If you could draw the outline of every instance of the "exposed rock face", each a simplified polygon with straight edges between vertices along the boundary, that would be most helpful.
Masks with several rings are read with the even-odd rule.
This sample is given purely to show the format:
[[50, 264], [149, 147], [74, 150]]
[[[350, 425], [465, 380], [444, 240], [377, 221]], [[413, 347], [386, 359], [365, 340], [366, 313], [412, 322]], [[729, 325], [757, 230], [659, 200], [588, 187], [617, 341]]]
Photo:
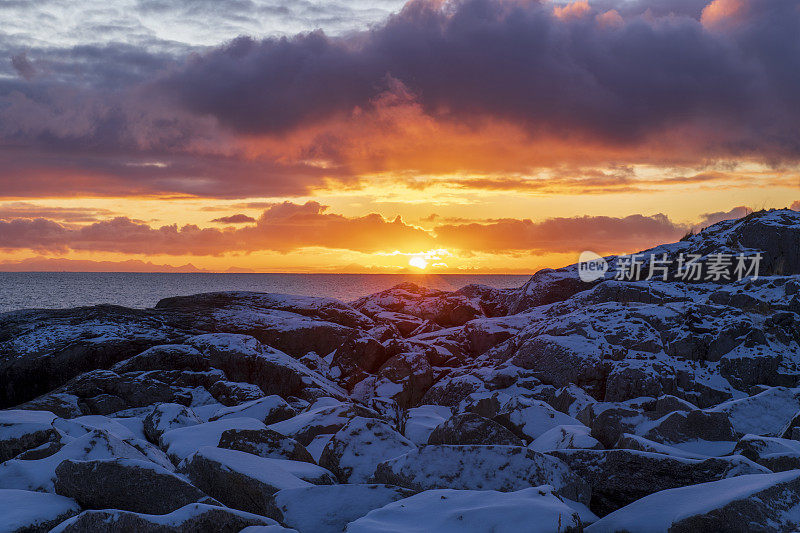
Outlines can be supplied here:
[[207, 496], [187, 481], [157, 465], [149, 462], [120, 459], [106, 460], [78, 461], [67, 460], [60, 463], [55, 471], [56, 476], [55, 489], [57, 493], [75, 499], [83, 508], [96, 509], [119, 509], [150, 514], [166, 514], [190, 503], [208, 501]]
[[[506, 527], [528, 518], [554, 530], [579, 530], [597, 518], [582, 503], [607, 516], [588, 529], [638, 531], [645, 515], [658, 531], [755, 529], [760, 523], [777, 530], [798, 530], [796, 473], [800, 459], [800, 213], [782, 209], [719, 223], [692, 237], [643, 252], [675, 259], [681, 254], [762, 254], [761, 277], [742, 280], [682, 281], [670, 270], [666, 280], [628, 281], [613, 279], [620, 259], [608, 258], [610, 270], [594, 283], [581, 282], [576, 265], [536, 273], [522, 288], [500, 290], [478, 285], [442, 292], [407, 283], [348, 304], [331, 299], [256, 293], [216, 293], [165, 299], [155, 309], [134, 310], [111, 306], [0, 314], [0, 407], [15, 407], [0, 411], [0, 514], [6, 521], [11, 507], [17, 530], [237, 531], [254, 524], [281, 530], [271, 517], [302, 532], [435, 529], [453, 526]], [[210, 497], [229, 508], [200, 504]], [[486, 504], [507, 510], [490, 516]]]
[[454, 416], [435, 428], [429, 436], [428, 444], [434, 445], [439, 444], [462, 445], [472, 444], [483, 445], [504, 445], [523, 446], [524, 442], [508, 429], [496, 422], [472, 413], [465, 413]]
[[396, 485], [419, 491], [445, 487], [467, 490], [489, 490], [512, 491], [533, 486], [551, 485], [561, 496], [587, 504], [590, 496], [590, 489], [586, 482], [571, 472], [565, 464], [557, 459], [522, 447], [508, 446], [459, 446], [440, 445], [423, 447], [418, 450], [378, 464], [374, 478], [378, 482]]
[[673, 457], [666, 455], [626, 450], [559, 450], [551, 453], [561, 459], [579, 476], [588, 481], [591, 486], [592, 496], [590, 507], [596, 514], [603, 516], [647, 495], [661, 490], [746, 474], [764, 473], [766, 470], [742, 457], [723, 458], [710, 458], [703, 460], [697, 460]]

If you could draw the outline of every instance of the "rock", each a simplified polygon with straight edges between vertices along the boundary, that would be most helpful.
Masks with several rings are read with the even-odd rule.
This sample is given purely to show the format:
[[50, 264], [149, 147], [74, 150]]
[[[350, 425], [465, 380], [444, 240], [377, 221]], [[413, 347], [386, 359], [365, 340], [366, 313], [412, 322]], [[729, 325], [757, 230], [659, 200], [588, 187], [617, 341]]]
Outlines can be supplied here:
[[392, 398], [402, 408], [411, 407], [418, 404], [433, 383], [433, 375], [431, 366], [424, 354], [416, 352], [409, 352], [396, 355], [390, 358], [378, 370], [372, 390], [368, 395]]
[[346, 529], [347, 533], [380, 533], [392, 531], [414, 533], [443, 532], [482, 533], [489, 531], [519, 531], [522, 526], [526, 532], [537, 533], [568, 532], [573, 533], [582, 532], [585, 525], [598, 519], [585, 506], [559, 496], [549, 487], [544, 486], [509, 492], [440, 489], [427, 491], [384, 506], [349, 524]]
[[783, 531], [797, 531], [800, 525], [796, 510], [800, 502], [800, 472], [796, 470], [773, 474], [758, 474], [741, 476], [658, 492], [645, 497], [608, 515], [587, 528], [587, 533], [610, 533], [624, 531], [668, 531], [672, 533], [691, 533], [699, 531], [753, 531], [760, 532]]
[[347, 524], [365, 515], [372, 510], [412, 495], [413, 491], [388, 485], [368, 484], [344, 484], [340, 485], [318, 486], [280, 490], [273, 495], [274, 506], [280, 514], [280, 521], [301, 533], [341, 533]]
[[80, 512], [80, 508], [76, 501], [69, 498], [55, 494], [12, 489], [0, 489], [0, 517], [2, 517], [2, 530], [10, 532], [45, 533], [63, 521]]
[[[646, 439], [643, 437], [626, 433], [622, 435], [615, 445], [614, 449], [622, 449], [642, 451], [692, 459], [706, 460], [711, 454], [703, 454], [685, 450], [681, 448], [660, 443]], [[735, 443], [723, 443], [727, 446], [721, 450], [714, 450], [723, 452], [712, 454], [715, 456], [724, 455], [732, 452]]]
[[226, 407], [218, 410], [209, 420], [212, 421], [222, 419], [238, 418], [245, 417], [254, 418], [268, 424], [282, 421], [295, 416], [296, 412], [289, 406], [287, 402], [277, 395], [273, 395], [265, 397], [234, 406]]
[[563, 462], [557, 459], [522, 447], [510, 446], [462, 446], [438, 445], [422, 447], [418, 450], [386, 461], [377, 466], [374, 478], [376, 482], [396, 485], [419, 491], [437, 488], [450, 488], [468, 490], [497, 490], [506, 492], [546, 484], [550, 485], [562, 496], [583, 503], [589, 503], [590, 490], [586, 482], [571, 472]]
[[566, 463], [572, 471], [591, 485], [591, 500], [590, 507], [598, 516], [603, 516], [649, 494], [671, 488], [741, 475], [768, 472], [764, 468], [740, 456], [700, 460], [674, 457], [660, 454], [617, 449], [613, 450], [557, 450], [550, 453]]
[[406, 410], [403, 422], [403, 435], [416, 445], [422, 445], [427, 443], [430, 435], [435, 428], [451, 417], [452, 412], [449, 407], [438, 405], [422, 405]]
[[23, 452], [40, 446], [48, 442], [58, 440], [58, 434], [52, 426], [52, 422], [56, 417], [53, 413], [44, 411], [22, 410], [6, 410], [0, 412], [0, 463], [12, 458]]
[[233, 419], [226, 419], [172, 429], [163, 433], [160, 438], [160, 445], [174, 463], [178, 463], [202, 447], [207, 446], [218, 446], [223, 432], [230, 430], [265, 430], [266, 426], [260, 421], [250, 418], [235, 418]]
[[242, 511], [199, 503], [193, 503], [169, 513], [156, 515], [117, 510], [88, 510], [58, 525], [51, 533], [82, 533], [90, 531], [94, 533], [115, 533], [125, 531], [141, 533], [180, 533], [189, 531], [202, 532], [237, 533], [251, 526], [268, 526], [270, 533], [289, 532], [293, 531], [280, 527], [275, 520]]
[[581, 425], [579, 421], [563, 413], [556, 410], [546, 403], [539, 400], [529, 400], [530, 405], [504, 413], [498, 414], [494, 419], [502, 423], [508, 427], [516, 434], [527, 440], [534, 440], [555, 427], [569, 425]]
[[66, 460], [60, 463], [56, 469], [55, 491], [59, 494], [75, 499], [83, 508], [96, 509], [118, 509], [151, 514], [164, 514], [194, 502], [211, 503], [205, 494], [180, 477], [153, 463], [127, 459], [78, 461]]
[[589, 405], [596, 403], [596, 400], [578, 386], [570, 384], [557, 390], [551, 403], [555, 409], [574, 418]]
[[118, 374], [130, 372], [155, 370], [204, 371], [210, 370], [211, 366], [208, 358], [204, 356], [193, 346], [179, 344], [155, 346], [129, 358], [115, 364], [111, 369]]
[[589, 434], [591, 430], [587, 427], [582, 425], [565, 425], [561, 426], [557, 426], [547, 431], [530, 443], [528, 447], [533, 450], [540, 452], [548, 452], [553, 450], [566, 449], [602, 449], [603, 445]]
[[675, 411], [652, 423], [652, 428], [645, 432], [643, 436], [648, 439], [663, 443], [672, 444], [694, 440], [715, 441], [735, 441], [735, 433], [727, 414], [723, 412], [705, 412], [698, 410], [690, 411]]
[[135, 447], [103, 430], [95, 429], [77, 438], [69, 438], [64, 446], [54, 454], [40, 459], [32, 460], [23, 460], [16, 458], [0, 464], [0, 488], [9, 488], [50, 492], [54, 492], [54, 484], [56, 477], [56, 467], [62, 462], [69, 459], [74, 461], [105, 459], [133, 459], [149, 463], [150, 459]]
[[764, 466], [774, 472], [778, 472], [796, 469], [800, 469], [800, 442], [783, 438], [758, 436], [748, 434], [741, 438], [734, 449], [734, 453], [738, 453], [755, 462]]
[[284, 436], [270, 429], [227, 429], [220, 436], [218, 447], [228, 449], [236, 450], [267, 458], [279, 458], [314, 463], [315, 461], [307, 449], [295, 440]]
[[375, 419], [360, 417], [356, 417], [351, 420], [336, 433], [326, 445], [319, 459], [319, 464], [333, 472], [342, 483], [366, 483], [371, 479], [377, 465], [386, 460], [417, 449], [415, 445], [385, 423]]
[[202, 447], [180, 463], [179, 470], [187, 476], [194, 485], [226, 505], [233, 508], [275, 518], [277, 513], [271, 503], [270, 496], [279, 490], [290, 488], [297, 488], [311, 486], [309, 482], [303, 480], [281, 467], [272, 460], [233, 450], [226, 450], [210, 447]]
[[192, 409], [180, 404], [170, 403], [162, 403], [157, 405], [145, 418], [143, 422], [144, 433], [151, 442], [158, 443], [161, 436], [164, 432], [181, 427], [186, 427], [194, 425], [201, 424], [202, 422]]
[[337, 432], [351, 419], [357, 416], [368, 417], [378, 417], [377, 413], [359, 405], [334, 401], [320, 400], [304, 412], [292, 418], [270, 425], [270, 429], [295, 439], [304, 445], [308, 445], [315, 436], [322, 434], [332, 434]]
[[223, 380], [219, 380], [209, 387], [208, 391], [217, 401], [226, 406], [233, 406], [237, 405], [264, 397], [264, 393], [258, 385], [242, 382], [234, 382]]
[[433, 445], [440, 444], [463, 445], [471, 444], [482, 445], [503, 445], [524, 446], [524, 442], [508, 429], [496, 422], [473, 413], [466, 413], [455, 415], [435, 428], [429, 436], [428, 443]]
[[800, 388], [774, 387], [753, 396], [729, 401], [705, 410], [710, 413], [723, 413], [727, 414], [736, 433], [741, 435], [750, 434], [769, 436], [779, 436], [787, 424], [800, 409]]

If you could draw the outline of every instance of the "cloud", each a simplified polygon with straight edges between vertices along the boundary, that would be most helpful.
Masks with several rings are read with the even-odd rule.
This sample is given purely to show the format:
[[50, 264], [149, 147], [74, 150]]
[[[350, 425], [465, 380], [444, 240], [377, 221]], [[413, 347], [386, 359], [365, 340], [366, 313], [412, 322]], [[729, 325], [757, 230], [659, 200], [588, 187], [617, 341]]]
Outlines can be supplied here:
[[274, 205], [262, 213], [255, 225], [239, 228], [201, 228], [195, 225], [151, 227], [147, 224], [120, 217], [72, 228], [44, 219], [18, 219], [0, 222], [0, 249], [32, 249], [37, 251], [62, 252], [69, 250], [96, 251], [156, 255], [220, 255], [231, 252], [240, 253], [268, 250], [284, 253], [306, 247], [323, 247], [333, 249], [345, 249], [368, 253], [379, 251], [407, 250], [414, 251], [431, 248], [433, 241], [431, 235], [419, 228], [405, 224], [399, 217], [390, 222], [376, 213], [354, 218], [326, 212], [327, 207], [315, 202], [301, 204], [286, 203]]
[[[0, 70], [0, 188], [6, 196], [86, 194], [116, 195], [173, 193], [224, 198], [299, 196], [329, 185], [357, 186], [374, 173], [477, 175], [474, 187], [492, 188], [507, 176], [533, 175], [542, 168], [643, 163], [700, 167], [713, 160], [730, 159], [789, 165], [800, 164], [800, 42], [795, 38], [800, 16], [795, 0], [669, 0], [662, 2], [599, 0], [558, 7], [551, 2], [510, 0], [410, 1], [400, 12], [365, 31], [330, 36], [320, 31], [277, 37], [237, 38], [219, 47], [163, 40], [163, 20], [207, 21], [211, 12], [226, 35], [267, 11], [295, 19], [343, 21], [351, 11], [373, 20], [374, 13], [360, 4], [294, 3], [236, 1], [225, 11], [213, 2], [165, 2], [154, 0], [130, 6], [141, 18], [135, 22], [113, 5], [93, 24], [114, 38], [34, 48], [27, 52], [7, 36], [0, 37], [0, 48], [15, 58]], [[638, 185], [619, 183], [570, 191], [633, 190]]]
[[256, 222], [256, 219], [247, 215], [243, 214], [237, 214], [218, 218], [212, 220], [212, 222], [215, 222], [227, 224], [245, 224], [249, 223]]
[[0, 261], [0, 272], [168, 272], [191, 273], [208, 271], [204, 269], [199, 269], [191, 264], [176, 266], [160, 264], [155, 264], [149, 261], [134, 260], [118, 261], [99, 261], [41, 257], [35, 257], [16, 261]]
[[695, 229], [699, 230], [721, 221], [741, 218], [753, 212], [753, 209], [745, 206], [737, 206], [728, 211], [722, 212], [705, 213], [701, 215], [701, 220], [695, 227]]
[[529, 220], [509, 219], [486, 223], [444, 225], [436, 227], [437, 243], [442, 247], [493, 253], [519, 252], [540, 253], [578, 252], [584, 250], [592, 250], [601, 253], [612, 253], [636, 251], [662, 243], [674, 241], [687, 232], [688, 227], [673, 222], [663, 213], [651, 216], [633, 215], [625, 217], [588, 216], [568, 218], [559, 217], [537, 222]]
[[27, 218], [31, 219], [40, 218], [45, 218], [72, 223], [81, 223], [97, 221], [101, 217], [107, 217], [113, 214], [110, 210], [95, 208], [82, 208], [80, 207], [70, 208], [43, 206], [31, 203], [23, 202], [10, 202], [6, 203], [0, 203], [0, 220], [19, 218]]
[[[589, 249], [604, 253], [629, 252], [676, 240], [687, 232], [691, 226], [673, 221], [663, 214], [648, 215], [636, 214], [623, 217], [600, 216], [559, 217], [536, 221], [525, 219], [480, 219], [446, 218], [434, 214], [423, 219], [433, 227], [427, 230], [405, 223], [398, 217], [392, 221], [374, 213], [355, 218], [329, 212], [327, 207], [316, 202], [301, 204], [285, 202], [271, 205], [251, 226], [224, 228], [168, 225], [156, 227], [122, 217], [112, 218], [75, 227], [44, 219], [17, 219], [0, 221], [0, 249], [31, 249], [39, 252], [58, 253], [69, 251], [114, 252], [127, 254], [215, 256], [266, 251], [285, 253], [312, 247], [347, 250], [364, 253], [418, 253], [425, 250], [444, 249], [466, 253], [519, 254], [566, 253]], [[737, 207], [730, 211], [702, 215], [701, 225], [746, 214], [746, 207]]]

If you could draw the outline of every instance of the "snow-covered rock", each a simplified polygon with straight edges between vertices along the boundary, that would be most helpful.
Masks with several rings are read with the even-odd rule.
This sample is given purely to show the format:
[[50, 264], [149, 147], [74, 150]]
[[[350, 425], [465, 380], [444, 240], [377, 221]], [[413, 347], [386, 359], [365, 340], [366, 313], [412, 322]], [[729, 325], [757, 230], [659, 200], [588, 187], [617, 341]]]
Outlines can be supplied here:
[[510, 446], [475, 446], [430, 445], [379, 464], [375, 473], [375, 482], [397, 485], [419, 491], [437, 488], [448, 488], [468, 490], [488, 490], [511, 491], [545, 484], [553, 486], [556, 492], [567, 498], [584, 503], [589, 501], [590, 489], [587, 483], [575, 474], [560, 460], [522, 447]]
[[599, 515], [603, 516], [644, 496], [666, 489], [747, 474], [764, 473], [768, 470], [741, 456], [723, 458], [691, 459], [630, 450], [558, 450], [551, 453], [565, 462], [572, 471], [591, 485], [592, 496], [591, 509]]
[[562, 449], [603, 449], [602, 444], [590, 435], [590, 429], [582, 425], [566, 425], [562, 426], [557, 426], [547, 431], [531, 442], [528, 447], [533, 450], [541, 452], [545, 452]]
[[700, 531], [797, 531], [800, 527], [800, 470], [779, 473], [747, 475], [661, 491], [638, 500], [604, 517], [587, 528], [587, 533], [613, 533], [624, 531], [647, 533], [659, 533], [663, 532], [688, 533]]
[[[179, 470], [189, 478], [192, 483], [210, 496], [233, 508], [267, 516], [276, 517], [270, 496], [281, 489], [305, 487], [313, 485], [294, 474], [300, 470], [296, 465], [292, 465], [294, 472], [284, 467], [286, 462], [316, 467], [307, 463], [294, 462], [263, 458], [243, 452], [210, 447], [202, 447], [180, 463]], [[310, 473], [308, 468], [305, 473]]]
[[779, 436], [786, 425], [800, 409], [800, 388], [773, 387], [750, 397], [728, 401], [707, 410], [708, 412], [721, 413], [727, 414], [736, 432], [741, 435], [750, 434], [769, 436]]
[[774, 437], [767, 437], [748, 434], [741, 438], [734, 449], [734, 453], [738, 453], [766, 467], [775, 472], [800, 469], [800, 441]]
[[222, 533], [237, 533], [249, 527], [262, 526], [269, 528], [269, 533], [291, 533], [292, 530], [281, 527], [276, 521], [266, 517], [233, 509], [198, 503], [193, 503], [165, 514], [148, 514], [119, 510], [87, 510], [53, 528], [50, 533], [83, 533], [89, 531], [96, 533], [116, 533], [122, 531], [128, 531], [140, 533], [166, 533], [190, 531], [210, 531]]
[[404, 422], [404, 436], [417, 445], [422, 445], [427, 443], [430, 435], [435, 428], [451, 417], [452, 412], [449, 407], [438, 405], [422, 405], [407, 410]]
[[235, 406], [225, 407], [218, 410], [210, 419], [210, 421], [225, 419], [246, 417], [257, 419], [268, 425], [277, 422], [290, 418], [296, 415], [295, 411], [291, 408], [287, 402], [277, 395], [273, 395], [246, 402]]
[[69, 497], [77, 501], [83, 508], [94, 509], [105, 509], [112, 508], [152, 514], [164, 514], [194, 502], [214, 503], [206, 495], [183, 478], [153, 463], [128, 459], [113, 459], [109, 460], [74, 461], [68, 459], [60, 463], [55, 470], [56, 477], [55, 488], [56, 493]]
[[218, 446], [223, 432], [230, 430], [262, 430], [267, 428], [261, 421], [250, 418], [234, 418], [220, 420], [172, 429], [163, 433], [160, 438], [160, 445], [171, 459], [176, 463], [184, 459], [202, 447], [209, 446]]
[[272, 430], [264, 428], [265, 429], [227, 429], [220, 436], [218, 447], [240, 451], [267, 458], [287, 459], [296, 461], [315, 462], [315, 460], [306, 448], [295, 440], [284, 436]]
[[523, 530], [532, 533], [553, 533], [563, 531], [582, 531], [584, 525], [597, 519], [584, 505], [557, 496], [548, 485], [509, 492], [440, 489], [426, 491], [375, 510], [349, 524], [346, 529], [347, 533], [426, 533], [432, 531], [443, 533], [484, 533], [488, 531], [500, 533], [511, 533]]
[[3, 531], [14, 532], [45, 533], [63, 521], [80, 512], [80, 507], [77, 502], [69, 498], [55, 494], [12, 489], [0, 489], [0, 513], [1, 521], [0, 526]]
[[0, 463], [12, 458], [22, 452], [39, 446], [47, 442], [57, 440], [58, 434], [52, 426], [52, 422], [56, 417], [53, 413], [45, 411], [21, 410], [5, 410], [0, 412]]
[[338, 431], [353, 418], [357, 416], [368, 417], [378, 417], [377, 413], [357, 404], [322, 399], [314, 404], [306, 411], [286, 420], [272, 424], [268, 428], [295, 439], [304, 445], [308, 445], [315, 436], [322, 434], [333, 434]]
[[413, 491], [392, 486], [375, 484], [342, 484], [340, 485], [317, 486], [280, 490], [273, 495], [274, 504], [280, 514], [280, 521], [301, 533], [341, 533], [347, 524], [365, 515], [372, 510], [412, 495]]
[[143, 429], [145, 434], [150, 441], [158, 443], [160, 438], [163, 433], [172, 429], [194, 425], [202, 423], [200, 419], [192, 409], [180, 404], [170, 403], [162, 403], [157, 405], [144, 419], [143, 424]]
[[526, 444], [510, 430], [498, 423], [473, 413], [463, 413], [455, 415], [438, 426], [431, 433], [428, 440], [428, 444], [440, 444], [463, 445], [469, 444], [484, 445], [507, 445], [522, 446]]
[[326, 445], [319, 459], [319, 464], [333, 472], [342, 483], [365, 483], [370, 481], [379, 463], [417, 449], [414, 444], [385, 423], [375, 419], [360, 417], [356, 417], [351, 420], [336, 433]]

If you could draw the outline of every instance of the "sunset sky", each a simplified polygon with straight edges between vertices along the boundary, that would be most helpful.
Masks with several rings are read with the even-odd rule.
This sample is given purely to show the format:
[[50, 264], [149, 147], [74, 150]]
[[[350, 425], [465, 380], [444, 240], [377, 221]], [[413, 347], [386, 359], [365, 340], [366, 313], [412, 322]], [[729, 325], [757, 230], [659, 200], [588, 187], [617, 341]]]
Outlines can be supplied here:
[[630, 252], [678, 239], [689, 230], [766, 207], [800, 207], [800, 1], [791, 0], [606, 0], [566, 2], [546, 0], [331, 0], [39, 0], [35, 2], [0, 1], [0, 270], [166, 270], [188, 264], [211, 271], [306, 272], [402, 272], [522, 273], [574, 263], [582, 249], [608, 253]]

